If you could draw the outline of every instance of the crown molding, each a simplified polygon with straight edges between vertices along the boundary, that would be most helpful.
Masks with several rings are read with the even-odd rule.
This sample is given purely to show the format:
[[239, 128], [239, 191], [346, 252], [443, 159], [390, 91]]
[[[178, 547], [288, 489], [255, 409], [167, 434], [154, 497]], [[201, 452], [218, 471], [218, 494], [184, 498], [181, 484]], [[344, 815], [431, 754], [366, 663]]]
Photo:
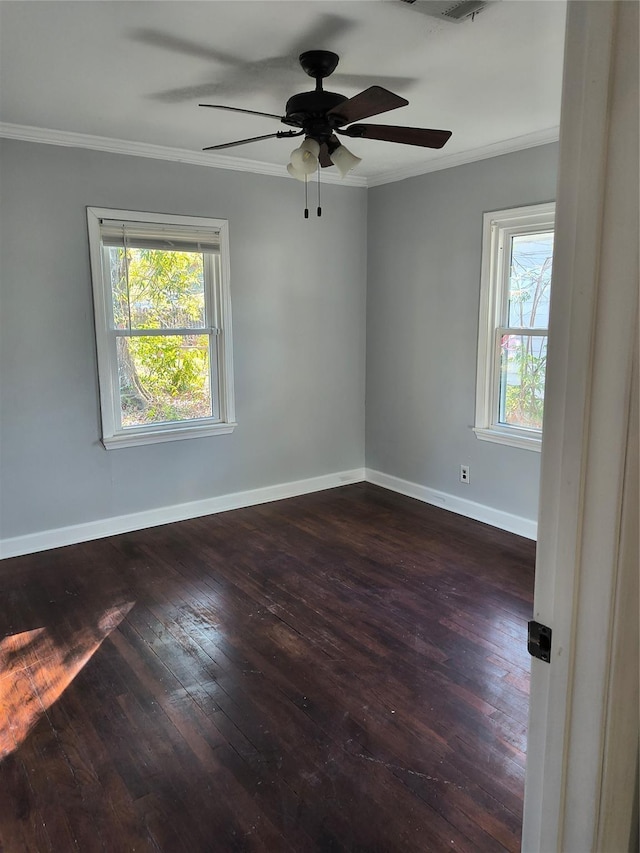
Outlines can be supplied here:
[[[207, 153], [80, 133], [0, 122], [0, 137], [38, 143], [102, 151], [110, 153], [164, 160], [221, 169], [254, 173], [294, 180], [288, 173], [285, 166], [213, 153]], [[323, 183], [362, 187], [367, 187], [367, 182], [364, 177], [349, 175], [343, 179], [336, 175], [328, 174], [322, 171]]]
[[[200, 152], [73, 132], [0, 122], [0, 137], [38, 143], [103, 151], [110, 153], [164, 160], [221, 169], [273, 176], [293, 180], [284, 166], [208, 152]], [[360, 187], [373, 187], [406, 179], [412, 177], [559, 141], [559, 127], [555, 127], [515, 137], [485, 146], [449, 155], [439, 155], [426, 162], [366, 177], [348, 174], [344, 179], [323, 170], [323, 183]]]
[[434, 158], [425, 163], [417, 164], [372, 176], [367, 179], [367, 186], [371, 187], [399, 181], [435, 171], [451, 168], [469, 163], [559, 141], [559, 125], [551, 128], [515, 137], [485, 146], [449, 155], [441, 155]]

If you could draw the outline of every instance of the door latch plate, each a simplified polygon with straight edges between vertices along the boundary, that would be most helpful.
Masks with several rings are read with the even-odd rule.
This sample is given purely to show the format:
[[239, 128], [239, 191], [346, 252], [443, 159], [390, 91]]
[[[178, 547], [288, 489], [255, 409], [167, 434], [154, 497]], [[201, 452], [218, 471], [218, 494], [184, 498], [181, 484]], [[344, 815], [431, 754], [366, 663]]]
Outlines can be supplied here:
[[528, 624], [528, 651], [532, 656], [548, 663], [550, 662], [552, 634], [552, 629], [536, 621], [530, 621]]

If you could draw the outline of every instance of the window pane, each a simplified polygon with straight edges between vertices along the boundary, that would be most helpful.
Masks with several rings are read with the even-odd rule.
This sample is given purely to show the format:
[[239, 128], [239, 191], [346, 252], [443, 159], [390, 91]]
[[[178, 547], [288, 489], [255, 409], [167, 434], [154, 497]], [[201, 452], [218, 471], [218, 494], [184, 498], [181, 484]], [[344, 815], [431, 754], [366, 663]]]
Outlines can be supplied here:
[[518, 328], [548, 328], [549, 312], [549, 304], [554, 233], [549, 232], [515, 236], [511, 238], [511, 250], [508, 291], [508, 317], [506, 325]]
[[534, 429], [542, 429], [547, 343], [547, 335], [514, 335], [506, 334], [501, 337], [501, 351], [499, 401], [499, 424]]
[[165, 423], [212, 417], [212, 407], [209, 376], [209, 335], [157, 336], [146, 336], [117, 337], [117, 349], [122, 427], [129, 427], [157, 423]]
[[125, 262], [125, 249], [111, 246], [109, 254], [115, 328], [122, 329], [169, 328], [203, 328], [206, 324], [204, 278], [204, 263], [202, 253], [169, 251], [153, 249], [130, 248], [126, 250], [127, 265]]

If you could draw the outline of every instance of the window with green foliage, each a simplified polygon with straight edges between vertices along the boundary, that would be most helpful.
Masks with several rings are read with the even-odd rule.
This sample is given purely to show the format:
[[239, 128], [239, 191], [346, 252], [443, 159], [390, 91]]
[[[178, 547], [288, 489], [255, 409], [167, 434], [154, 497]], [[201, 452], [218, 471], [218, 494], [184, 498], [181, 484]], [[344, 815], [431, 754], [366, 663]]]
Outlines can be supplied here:
[[485, 214], [477, 374], [476, 435], [480, 438], [532, 449], [540, 449], [542, 433], [553, 250], [555, 205], [551, 203]]
[[225, 221], [88, 208], [94, 297], [104, 447], [124, 446], [232, 431], [234, 425], [227, 225]]

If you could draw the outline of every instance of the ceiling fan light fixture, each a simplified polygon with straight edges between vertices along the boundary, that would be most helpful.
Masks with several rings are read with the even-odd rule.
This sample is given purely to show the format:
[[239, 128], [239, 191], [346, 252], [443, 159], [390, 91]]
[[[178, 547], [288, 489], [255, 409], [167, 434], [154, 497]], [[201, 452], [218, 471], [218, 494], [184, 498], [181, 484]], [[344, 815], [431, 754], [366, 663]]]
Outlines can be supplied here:
[[[343, 180], [362, 160], [340, 143], [336, 133], [353, 138], [363, 138], [440, 149], [452, 135], [450, 131], [388, 125], [360, 124], [359, 121], [409, 105], [406, 99], [378, 85], [372, 85], [350, 98], [323, 88], [323, 79], [332, 74], [338, 63], [338, 55], [327, 50], [311, 50], [299, 55], [299, 61], [304, 71], [316, 81], [315, 89], [293, 95], [286, 103], [284, 116], [220, 104], [200, 104], [204, 107], [273, 118], [293, 129], [210, 146], [202, 150], [224, 149], [270, 138], [303, 137], [303, 143], [291, 153], [287, 169], [289, 175], [305, 184], [305, 218], [308, 218], [308, 185], [310, 175], [317, 174], [318, 196], [317, 216], [321, 215], [320, 197], [321, 169], [335, 165]], [[430, 3], [445, 3], [450, 9], [472, 14], [488, 0], [430, 0]]]
[[304, 182], [308, 177], [307, 173], [303, 172], [297, 168], [290, 162], [287, 166], [287, 170], [290, 175], [294, 178], [300, 181]]
[[354, 168], [361, 162], [361, 159], [348, 150], [344, 145], [340, 145], [328, 154], [331, 161], [338, 169], [343, 178]]
[[[296, 172], [302, 173], [302, 175], [309, 175], [315, 172], [318, 167], [318, 158], [320, 150], [320, 144], [314, 139], [307, 137], [298, 148], [294, 149], [291, 154], [290, 164]], [[291, 170], [288, 171], [292, 174]]]

